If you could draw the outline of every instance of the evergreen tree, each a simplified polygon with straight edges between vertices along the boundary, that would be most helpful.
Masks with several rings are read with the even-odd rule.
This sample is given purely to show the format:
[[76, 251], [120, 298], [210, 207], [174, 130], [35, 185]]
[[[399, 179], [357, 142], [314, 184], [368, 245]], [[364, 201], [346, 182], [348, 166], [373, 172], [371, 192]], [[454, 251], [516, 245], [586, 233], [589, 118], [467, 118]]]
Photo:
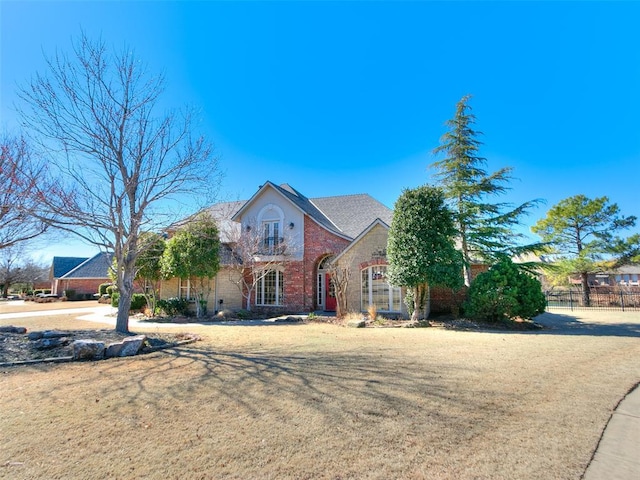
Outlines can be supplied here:
[[443, 193], [440, 189], [430, 186], [424, 186], [414, 189], [405, 189], [395, 204], [393, 217], [388, 239], [387, 256], [389, 262], [388, 277], [391, 285], [408, 287], [408, 297], [414, 300], [412, 319], [417, 320], [423, 308], [420, 300], [429, 285], [440, 285], [455, 288], [462, 286], [462, 260], [459, 252], [455, 249], [454, 240], [456, 233], [452, 214], [445, 204]]
[[446, 122], [450, 130], [443, 135], [440, 146], [434, 150], [435, 155], [444, 154], [444, 158], [430, 164], [437, 172], [434, 176], [441, 186], [454, 214], [454, 219], [464, 263], [464, 279], [467, 286], [471, 285], [471, 276], [470, 265], [473, 259], [492, 262], [504, 254], [511, 256], [523, 251], [525, 249], [516, 244], [523, 236], [514, 232], [514, 227], [520, 223], [520, 217], [539, 201], [527, 202], [515, 208], [511, 204], [500, 202], [492, 202], [490, 198], [506, 193], [511, 178], [512, 168], [506, 167], [490, 174], [485, 169], [487, 160], [479, 155], [479, 149], [482, 143], [476, 138], [482, 133], [473, 129], [475, 118], [468, 104], [470, 99], [468, 94], [458, 102], [454, 118]]
[[584, 306], [590, 305], [588, 275], [599, 271], [608, 266], [604, 261], [627, 259], [632, 260], [638, 253], [638, 236], [634, 235], [625, 240], [616, 235], [619, 231], [635, 226], [636, 216], [625, 217], [621, 215], [617, 204], [611, 204], [606, 196], [590, 199], [583, 195], [577, 195], [563, 200], [551, 208], [545, 218], [541, 219], [532, 227], [532, 231], [540, 235], [543, 241], [549, 245], [551, 257], [555, 257], [557, 267], [566, 274], [580, 274]]
[[174, 236], [167, 241], [161, 262], [161, 268], [165, 277], [177, 277], [183, 280], [193, 281], [191, 287], [195, 294], [196, 300], [196, 311], [198, 318], [204, 314], [210, 288], [210, 280], [216, 276], [220, 266], [220, 246], [218, 229], [215, 221], [207, 215], [201, 214], [177, 231]]

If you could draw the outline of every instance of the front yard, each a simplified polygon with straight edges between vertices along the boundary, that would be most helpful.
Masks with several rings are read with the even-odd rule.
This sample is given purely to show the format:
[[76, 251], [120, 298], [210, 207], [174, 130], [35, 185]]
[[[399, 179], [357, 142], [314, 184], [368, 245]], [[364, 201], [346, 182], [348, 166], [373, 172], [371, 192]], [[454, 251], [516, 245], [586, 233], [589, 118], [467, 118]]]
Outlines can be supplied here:
[[[558, 323], [554, 329], [537, 332], [464, 332], [435, 328], [413, 329], [351, 329], [323, 323], [250, 326], [235, 325], [185, 326], [186, 331], [202, 336], [202, 342], [138, 357], [92, 362], [2, 368], [0, 381], [0, 478], [167, 478], [390, 479], [470, 479], [474, 478], [579, 479], [617, 402], [640, 380], [640, 313], [627, 313], [605, 318], [550, 316], [547, 321]], [[49, 317], [49, 328], [106, 328], [66, 317]], [[0, 322], [41, 327], [43, 318]], [[162, 331], [164, 327], [150, 327], [149, 333]]]

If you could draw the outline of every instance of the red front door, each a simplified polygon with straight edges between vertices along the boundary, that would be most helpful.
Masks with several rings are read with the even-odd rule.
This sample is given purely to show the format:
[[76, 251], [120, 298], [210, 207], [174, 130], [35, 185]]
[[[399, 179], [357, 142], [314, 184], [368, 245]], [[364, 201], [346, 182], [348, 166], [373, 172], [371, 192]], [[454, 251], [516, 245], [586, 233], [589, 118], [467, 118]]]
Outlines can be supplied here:
[[336, 311], [337, 302], [336, 300], [334, 284], [333, 283], [330, 275], [326, 273], [325, 278], [325, 311]]

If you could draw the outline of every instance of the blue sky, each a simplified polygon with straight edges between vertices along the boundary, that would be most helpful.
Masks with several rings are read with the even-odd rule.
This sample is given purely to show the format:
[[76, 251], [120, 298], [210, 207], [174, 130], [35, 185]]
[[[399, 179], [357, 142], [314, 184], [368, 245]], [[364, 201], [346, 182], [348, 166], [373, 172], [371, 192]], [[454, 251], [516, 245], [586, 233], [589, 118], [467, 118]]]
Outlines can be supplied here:
[[[628, 215], [639, 215], [640, 163], [640, 2], [327, 2], [167, 1], [47, 2], [1, 0], [0, 5], [1, 26], [0, 99], [1, 129], [11, 131], [17, 127], [14, 109], [16, 87], [44, 68], [43, 53], [68, 50], [83, 29], [91, 38], [100, 36], [113, 49], [132, 48], [152, 72], [164, 72], [166, 80], [165, 106], [195, 105], [201, 112], [200, 130], [215, 144], [225, 175], [221, 199], [249, 198], [263, 182], [289, 183], [309, 197], [367, 192], [391, 208], [403, 189], [430, 182], [432, 154], [462, 95], [471, 94], [477, 129], [483, 132], [481, 154], [488, 159], [488, 170], [512, 166], [516, 179], [504, 200], [515, 204], [540, 197], [548, 202], [525, 219], [527, 229], [559, 200], [580, 193], [593, 197], [606, 195]], [[93, 254], [97, 249], [68, 243], [48, 246], [43, 255]]]

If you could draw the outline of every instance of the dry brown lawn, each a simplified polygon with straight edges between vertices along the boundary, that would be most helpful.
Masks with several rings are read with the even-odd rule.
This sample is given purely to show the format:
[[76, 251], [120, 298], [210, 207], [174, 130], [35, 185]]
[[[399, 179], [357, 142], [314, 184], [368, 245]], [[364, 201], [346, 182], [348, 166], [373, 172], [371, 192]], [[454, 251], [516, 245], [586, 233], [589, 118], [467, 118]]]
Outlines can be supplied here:
[[[304, 324], [257, 326], [223, 325], [179, 327], [204, 337], [201, 342], [144, 356], [91, 363], [50, 364], [4, 368], [0, 373], [0, 478], [23, 479], [457, 479], [580, 479], [615, 405], [640, 379], [640, 313], [624, 313], [574, 316], [546, 314], [548, 322], [557, 323], [556, 330], [522, 333], [452, 331], [439, 328], [381, 328], [351, 329], [329, 324]], [[66, 316], [0, 321], [29, 327], [46, 323], [49, 328], [105, 328]], [[153, 330], [177, 327], [147, 327]]]

